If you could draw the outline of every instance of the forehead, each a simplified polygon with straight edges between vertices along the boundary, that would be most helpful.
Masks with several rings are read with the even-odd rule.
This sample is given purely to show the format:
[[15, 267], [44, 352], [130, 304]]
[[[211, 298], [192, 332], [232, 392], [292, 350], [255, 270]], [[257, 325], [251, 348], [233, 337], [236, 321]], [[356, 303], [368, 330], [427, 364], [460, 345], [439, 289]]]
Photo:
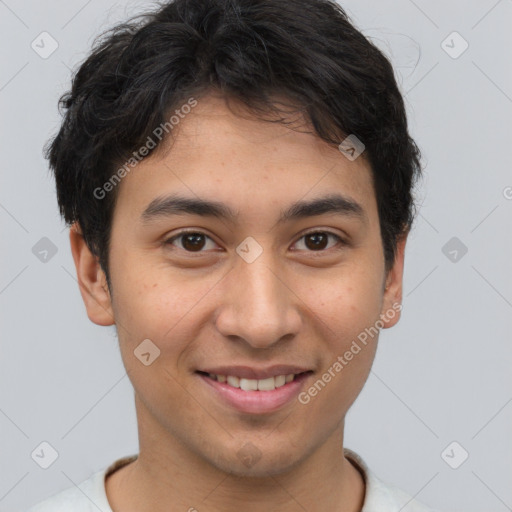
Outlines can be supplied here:
[[317, 137], [301, 118], [295, 117], [292, 126], [262, 120], [252, 116], [239, 104], [232, 102], [228, 106], [223, 98], [208, 96], [199, 100], [190, 113], [181, 116], [171, 133], [159, 150], [142, 160], [121, 182], [116, 209], [129, 205], [130, 211], [141, 216], [155, 200], [169, 194], [198, 199], [210, 199], [223, 204], [236, 213], [237, 220], [243, 220], [243, 213], [256, 215], [276, 207], [282, 212], [288, 204], [296, 203], [299, 199], [308, 200], [338, 193], [362, 206], [365, 216], [369, 219], [376, 215], [376, 206], [370, 166], [362, 156], [351, 162], [336, 148]]

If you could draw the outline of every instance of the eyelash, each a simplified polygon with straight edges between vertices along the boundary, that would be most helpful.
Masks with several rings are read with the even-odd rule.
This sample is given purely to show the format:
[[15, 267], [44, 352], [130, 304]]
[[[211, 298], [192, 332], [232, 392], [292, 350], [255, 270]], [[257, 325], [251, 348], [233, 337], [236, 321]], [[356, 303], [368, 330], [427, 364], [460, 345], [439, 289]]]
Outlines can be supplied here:
[[[171, 245], [176, 240], [188, 234], [193, 234], [202, 235], [212, 240], [207, 234], [197, 230], [183, 230], [169, 238], [164, 241], [164, 245]], [[309, 235], [321, 233], [322, 234], [326, 234], [335, 238], [341, 246], [347, 245], [346, 241], [337, 234], [333, 232], [326, 230], [314, 230], [316, 231], [311, 231], [304, 234], [298, 239], [296, 243], [300, 240]], [[306, 252], [317, 253], [325, 253], [331, 249], [335, 249], [335, 247], [331, 247], [330, 249], [323, 249], [317, 251], [309, 250]], [[202, 250], [197, 252], [191, 251], [187, 251], [186, 249], [176, 248], [184, 251], [189, 254], [200, 254], [207, 251]]]

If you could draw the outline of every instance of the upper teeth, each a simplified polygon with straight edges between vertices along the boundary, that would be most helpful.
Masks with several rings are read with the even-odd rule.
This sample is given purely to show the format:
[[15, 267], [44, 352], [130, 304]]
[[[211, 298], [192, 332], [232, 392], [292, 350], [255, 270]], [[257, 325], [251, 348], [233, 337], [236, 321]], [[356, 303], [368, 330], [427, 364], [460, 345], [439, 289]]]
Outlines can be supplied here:
[[282, 386], [291, 381], [294, 380], [295, 374], [281, 375], [264, 379], [250, 379], [240, 378], [235, 376], [217, 375], [209, 373], [209, 377], [220, 382], [226, 383], [231, 386], [246, 391], [254, 390], [269, 391]]

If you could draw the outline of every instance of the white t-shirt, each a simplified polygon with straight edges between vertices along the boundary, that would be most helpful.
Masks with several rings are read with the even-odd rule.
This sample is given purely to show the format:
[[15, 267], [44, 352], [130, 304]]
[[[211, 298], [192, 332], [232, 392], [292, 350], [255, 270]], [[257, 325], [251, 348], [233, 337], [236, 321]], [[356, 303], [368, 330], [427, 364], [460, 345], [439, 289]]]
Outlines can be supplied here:
[[[136, 459], [138, 455], [131, 455], [117, 460], [106, 468], [95, 473], [76, 487], [67, 488], [32, 506], [27, 512], [113, 512], [108, 501], [105, 489], [105, 477], [123, 466]], [[359, 455], [345, 447], [344, 451], [347, 458], [359, 468], [365, 481], [366, 487], [364, 503], [361, 512], [437, 512], [427, 507], [396, 487], [385, 483], [376, 477]]]

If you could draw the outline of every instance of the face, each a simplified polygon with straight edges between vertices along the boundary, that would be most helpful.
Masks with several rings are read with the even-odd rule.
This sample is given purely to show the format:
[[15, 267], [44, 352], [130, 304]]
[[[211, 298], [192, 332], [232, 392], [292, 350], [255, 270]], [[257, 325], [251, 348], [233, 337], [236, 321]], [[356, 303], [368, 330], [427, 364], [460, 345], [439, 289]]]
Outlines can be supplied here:
[[[392, 270], [386, 275], [377, 207], [369, 166], [362, 156], [353, 161], [313, 135], [231, 112], [223, 100], [211, 96], [203, 98], [182, 121], [169, 151], [157, 153], [139, 163], [121, 182], [113, 219], [109, 263], [113, 296], [107, 292], [103, 274], [85, 246], [72, 238], [73, 252], [89, 317], [100, 325], [117, 325], [122, 359], [135, 390], [141, 447], [176, 445], [207, 465], [239, 474], [263, 475], [283, 472], [342, 437], [344, 417], [366, 381], [374, 357], [378, 335], [375, 326], [389, 328], [399, 320], [404, 240]], [[261, 390], [236, 390], [237, 376], [242, 387], [260, 386]], [[199, 201], [214, 202], [213, 207], [198, 207]], [[213, 378], [208, 373], [230, 377]]]

